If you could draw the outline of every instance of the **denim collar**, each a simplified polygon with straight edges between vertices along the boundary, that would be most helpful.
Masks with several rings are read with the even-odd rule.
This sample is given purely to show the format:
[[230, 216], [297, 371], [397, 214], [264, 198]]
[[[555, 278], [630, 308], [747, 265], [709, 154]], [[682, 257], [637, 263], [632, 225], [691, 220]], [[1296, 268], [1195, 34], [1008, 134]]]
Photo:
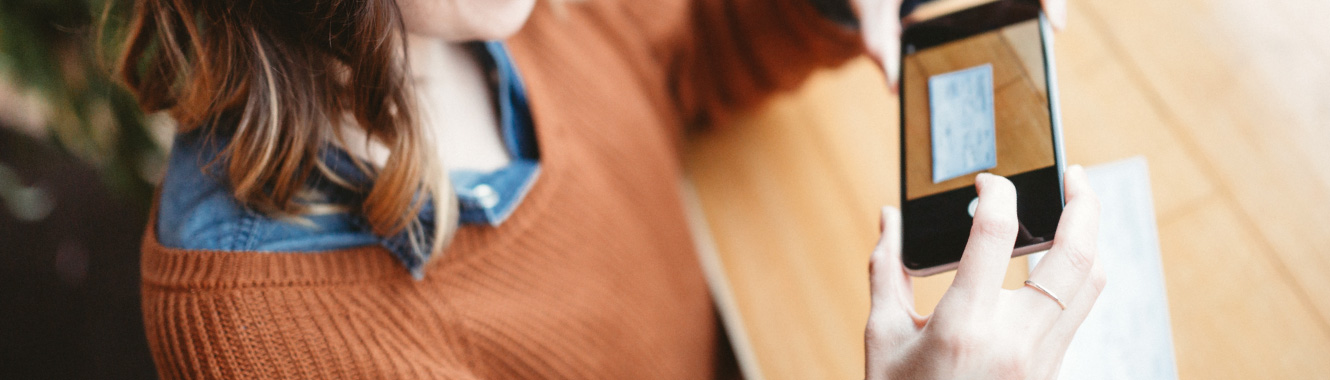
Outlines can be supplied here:
[[[524, 84], [504, 44], [496, 40], [472, 44], [472, 48], [489, 74], [490, 85], [495, 89], [497, 108], [503, 140], [511, 159], [509, 164], [493, 171], [455, 170], [448, 173], [459, 201], [459, 224], [497, 227], [511, 215], [534, 184], [541, 171], [540, 154]], [[382, 244], [396, 255], [416, 278], [423, 278], [423, 264], [427, 262], [433, 246], [432, 235], [419, 237], [414, 249], [409, 233], [403, 232], [383, 239]], [[418, 217], [425, 231], [433, 231], [436, 226], [433, 202], [426, 202]], [[337, 165], [338, 168], [355, 169], [344, 165]]]
[[[223, 166], [206, 164], [220, 157], [222, 148], [230, 142], [230, 135], [211, 136], [206, 127], [177, 135], [172, 149], [170, 166], [162, 186], [157, 230], [159, 239], [165, 246], [179, 248], [293, 253], [326, 251], [378, 243], [389, 250], [415, 278], [422, 278], [433, 245], [432, 234], [417, 238], [405, 232], [385, 237], [375, 235], [363, 215], [353, 212], [313, 215], [304, 224], [267, 216], [249, 209], [235, 200], [223, 176], [214, 171]], [[541, 170], [540, 154], [524, 85], [504, 45], [500, 42], [478, 42], [470, 45], [489, 75], [504, 144], [511, 158], [508, 165], [492, 171], [453, 170], [449, 174], [459, 201], [459, 224], [483, 228], [499, 226], [511, 215], [534, 184]], [[320, 152], [320, 157], [329, 170], [352, 184], [352, 188], [340, 186], [316, 171], [307, 186], [325, 202], [344, 205], [359, 211], [373, 178], [359, 169], [356, 159], [338, 147], [327, 145]], [[434, 205], [428, 198], [416, 217], [425, 232], [435, 228]]]

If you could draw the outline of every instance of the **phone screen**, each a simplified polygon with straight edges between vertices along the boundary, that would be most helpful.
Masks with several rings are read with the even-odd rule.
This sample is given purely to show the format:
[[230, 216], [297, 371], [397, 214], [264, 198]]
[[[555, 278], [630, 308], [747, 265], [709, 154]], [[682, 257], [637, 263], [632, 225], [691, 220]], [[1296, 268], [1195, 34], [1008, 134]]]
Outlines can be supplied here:
[[1044, 30], [1037, 4], [1014, 1], [1001, 1], [908, 29], [903, 39], [901, 98], [902, 106], [902, 209], [904, 220], [903, 252], [906, 266], [912, 269], [929, 268], [958, 261], [968, 238], [977, 195], [973, 180], [978, 173], [987, 172], [1008, 177], [1017, 188], [1020, 230], [1015, 249], [1051, 241], [1063, 206], [1058, 150], [1045, 47]]

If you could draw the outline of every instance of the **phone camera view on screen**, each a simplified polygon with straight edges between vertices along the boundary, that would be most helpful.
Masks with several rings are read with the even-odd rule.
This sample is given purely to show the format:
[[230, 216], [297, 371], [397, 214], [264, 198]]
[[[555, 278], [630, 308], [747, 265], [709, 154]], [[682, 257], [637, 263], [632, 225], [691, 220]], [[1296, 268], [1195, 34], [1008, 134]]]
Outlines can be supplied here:
[[1045, 56], [1044, 35], [1037, 3], [1010, 0], [996, 2], [910, 27], [903, 38], [901, 95], [902, 109], [902, 209], [905, 220], [904, 257], [907, 268], [916, 270], [958, 262], [969, 235], [977, 194], [974, 184], [976, 174], [986, 172], [1008, 177], [1017, 188], [1020, 230], [1015, 249], [1051, 242], [1062, 207], [1058, 150]]

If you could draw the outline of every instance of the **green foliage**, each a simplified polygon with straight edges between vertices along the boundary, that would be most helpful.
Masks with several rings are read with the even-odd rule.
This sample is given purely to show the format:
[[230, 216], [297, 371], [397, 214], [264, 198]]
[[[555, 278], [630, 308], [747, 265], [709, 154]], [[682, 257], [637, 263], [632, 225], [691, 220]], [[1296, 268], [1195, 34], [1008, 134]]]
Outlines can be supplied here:
[[[48, 107], [47, 127], [56, 145], [99, 168], [105, 181], [127, 196], [144, 199], [151, 195], [150, 175], [162, 160], [163, 149], [153, 142], [144, 116], [133, 97], [111, 79], [111, 57], [115, 56], [124, 27], [124, 17], [133, 5], [130, 1], [98, 0], [0, 0], [0, 73], [24, 90], [36, 90]], [[102, 17], [109, 14], [103, 29]]]

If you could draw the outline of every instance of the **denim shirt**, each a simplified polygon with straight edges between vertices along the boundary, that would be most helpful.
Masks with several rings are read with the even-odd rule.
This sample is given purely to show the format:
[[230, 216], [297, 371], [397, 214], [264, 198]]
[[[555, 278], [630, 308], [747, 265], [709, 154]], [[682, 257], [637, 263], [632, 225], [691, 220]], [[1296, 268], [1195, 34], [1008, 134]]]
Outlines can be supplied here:
[[[175, 139], [160, 194], [156, 227], [158, 240], [164, 246], [181, 249], [299, 253], [309, 253], [378, 244], [390, 251], [416, 279], [422, 278], [432, 243], [427, 236], [413, 245], [406, 231], [393, 236], [375, 236], [365, 219], [353, 211], [302, 216], [303, 221], [274, 218], [244, 206], [234, 198], [218, 163], [210, 164], [229, 141], [229, 136], [208, 136], [200, 129], [194, 132], [179, 134]], [[503, 141], [512, 159], [508, 165], [492, 171], [453, 170], [449, 174], [458, 197], [460, 224], [498, 226], [510, 216], [533, 185], [540, 173], [540, 156], [524, 85], [504, 45], [500, 42], [482, 42], [473, 45], [490, 76], [496, 99]], [[335, 185], [316, 171], [307, 186], [321, 198], [315, 201], [345, 205], [357, 211], [366, 194]], [[337, 175], [361, 186], [372, 181], [359, 171], [347, 152], [328, 146], [321, 151], [321, 159]], [[427, 232], [434, 229], [433, 203], [427, 201], [417, 217]]]

